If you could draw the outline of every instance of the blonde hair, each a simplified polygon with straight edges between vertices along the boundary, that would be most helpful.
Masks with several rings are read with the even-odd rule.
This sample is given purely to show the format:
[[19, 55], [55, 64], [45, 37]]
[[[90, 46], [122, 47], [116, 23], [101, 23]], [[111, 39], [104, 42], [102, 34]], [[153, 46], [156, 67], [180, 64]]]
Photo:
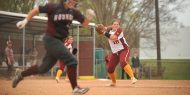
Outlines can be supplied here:
[[67, 39], [69, 39], [74, 38], [72, 36], [68, 36]]
[[72, 36], [68, 36], [65, 40], [64, 42], [66, 42], [70, 39], [74, 39], [73, 38]]

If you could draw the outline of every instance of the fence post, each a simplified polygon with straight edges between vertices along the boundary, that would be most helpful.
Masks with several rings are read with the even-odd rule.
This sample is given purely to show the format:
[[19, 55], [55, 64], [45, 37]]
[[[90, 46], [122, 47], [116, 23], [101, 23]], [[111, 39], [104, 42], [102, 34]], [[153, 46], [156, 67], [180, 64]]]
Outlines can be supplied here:
[[23, 48], [22, 59], [23, 67], [23, 71], [25, 68], [25, 26], [23, 29]]
[[149, 63], [149, 79], [151, 79], [151, 67]]

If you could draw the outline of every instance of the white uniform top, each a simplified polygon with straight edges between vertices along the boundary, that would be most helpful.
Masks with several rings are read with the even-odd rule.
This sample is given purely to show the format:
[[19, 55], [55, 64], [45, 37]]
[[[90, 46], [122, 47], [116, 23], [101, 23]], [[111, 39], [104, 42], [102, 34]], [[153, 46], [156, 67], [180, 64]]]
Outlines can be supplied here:
[[69, 50], [72, 54], [72, 44], [68, 44], [66, 41], [65, 45]]
[[[112, 51], [114, 53], [116, 53], [121, 50], [124, 49], [124, 45], [127, 45], [128, 47], [128, 45], [124, 37], [123, 38], [124, 35], [122, 31], [118, 37], [118, 40], [114, 41], [110, 40], [111, 39], [108, 40]], [[116, 32], [112, 30], [108, 33], [110, 34], [114, 34]]]

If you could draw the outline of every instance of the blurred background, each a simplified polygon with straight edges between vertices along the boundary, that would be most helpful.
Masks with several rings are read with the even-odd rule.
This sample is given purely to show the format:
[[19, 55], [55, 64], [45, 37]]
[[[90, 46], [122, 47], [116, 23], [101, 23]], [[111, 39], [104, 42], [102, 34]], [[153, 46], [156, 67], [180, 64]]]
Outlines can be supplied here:
[[[190, 22], [189, 18], [190, 14], [189, 12], [190, 8], [189, 6], [190, 2], [189, 0], [80, 0], [76, 8], [77, 8], [85, 12], [86, 9], [90, 8], [94, 10], [97, 16], [93, 19], [92, 23], [97, 24], [101, 23], [105, 25], [111, 25], [112, 19], [119, 18], [121, 21], [121, 25], [125, 32], [124, 33], [126, 39], [130, 47], [131, 51], [130, 64], [132, 65], [131, 59], [136, 52], [140, 60], [138, 77], [140, 79], [157, 79], [180, 80], [190, 80], [190, 50], [188, 50], [190, 47], [189, 39], [190, 31]], [[15, 25], [19, 20], [22, 20], [31, 9], [40, 5], [44, 5], [49, 2], [55, 3], [60, 1], [58, 0], [0, 0], [0, 75], [2, 78], [6, 75], [6, 71], [7, 67], [5, 61], [5, 49], [7, 40], [13, 41], [13, 48], [15, 60], [14, 68], [18, 68], [25, 69], [33, 64], [33, 63], [40, 64], [42, 60], [43, 56], [45, 52], [43, 48], [42, 39], [46, 26], [46, 20], [45, 14], [39, 14], [39, 16], [35, 18], [27, 25], [25, 30], [18, 30]], [[70, 34], [74, 37], [74, 42], [73, 46], [78, 48], [79, 52], [76, 56], [79, 62], [79, 76], [91, 76], [95, 78], [107, 78], [106, 67], [104, 57], [111, 51], [106, 38], [95, 33], [93, 25], [89, 25], [89, 28], [85, 29], [81, 28], [79, 24], [74, 23], [70, 30]], [[116, 70], [118, 79], [127, 79], [127, 75], [124, 74], [119, 65]], [[55, 68], [46, 74], [48, 76], [53, 76], [56, 69], [56, 65]], [[26, 35], [23, 35], [23, 31], [25, 31]], [[24, 46], [24, 52], [23, 49], [23, 43], [25, 43]], [[158, 7], [156, 10], [156, 5]]]

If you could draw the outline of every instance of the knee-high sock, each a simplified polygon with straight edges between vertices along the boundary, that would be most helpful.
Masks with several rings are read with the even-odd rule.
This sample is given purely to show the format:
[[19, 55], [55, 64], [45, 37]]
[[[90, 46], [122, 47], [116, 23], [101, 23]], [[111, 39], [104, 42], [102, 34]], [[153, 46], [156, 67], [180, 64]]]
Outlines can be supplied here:
[[134, 77], [134, 75], [130, 65], [131, 64], [127, 64], [124, 68], [124, 70], [130, 77], [132, 80]]
[[72, 66], [67, 66], [67, 74], [71, 84], [73, 90], [76, 86], [78, 86], [77, 81], [77, 71], [76, 73], [77, 69], [76, 65], [70, 65]]
[[62, 74], [62, 70], [59, 69], [57, 72], [56, 77], [59, 78], [60, 78]]
[[108, 73], [109, 76], [112, 81], [112, 83], [116, 83], [116, 77], [115, 72], [111, 73]]
[[39, 73], [38, 70], [37, 65], [34, 65], [29, 68], [21, 72], [21, 75], [24, 77], [37, 74]]

